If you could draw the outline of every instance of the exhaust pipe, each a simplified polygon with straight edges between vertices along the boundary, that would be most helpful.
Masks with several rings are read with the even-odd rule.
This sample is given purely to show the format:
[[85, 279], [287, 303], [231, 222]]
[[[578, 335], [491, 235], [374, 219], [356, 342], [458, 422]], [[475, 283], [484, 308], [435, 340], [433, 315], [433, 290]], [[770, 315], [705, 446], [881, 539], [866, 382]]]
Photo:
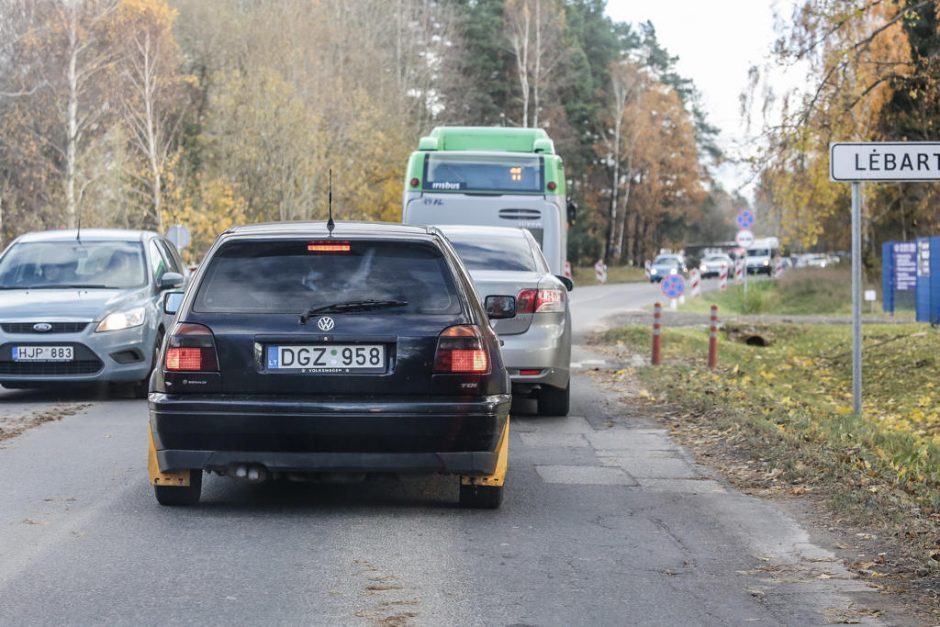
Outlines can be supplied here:
[[268, 478], [269, 474], [266, 468], [260, 465], [237, 464], [232, 471], [227, 474], [239, 480], [246, 480], [251, 483], [259, 483], [264, 481]]

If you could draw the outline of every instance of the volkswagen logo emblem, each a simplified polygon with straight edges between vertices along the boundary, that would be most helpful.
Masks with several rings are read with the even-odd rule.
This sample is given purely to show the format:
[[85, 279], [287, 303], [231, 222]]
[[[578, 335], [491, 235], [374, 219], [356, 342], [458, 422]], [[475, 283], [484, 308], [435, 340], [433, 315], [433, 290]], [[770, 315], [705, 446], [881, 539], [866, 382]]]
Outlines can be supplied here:
[[33, 330], [37, 332], [43, 333], [51, 331], [53, 327], [53, 325], [49, 323], [37, 323], [32, 326]]
[[334, 320], [330, 316], [325, 316], [318, 319], [317, 325], [320, 330], [324, 332], [330, 331], [334, 328], [335, 324]]

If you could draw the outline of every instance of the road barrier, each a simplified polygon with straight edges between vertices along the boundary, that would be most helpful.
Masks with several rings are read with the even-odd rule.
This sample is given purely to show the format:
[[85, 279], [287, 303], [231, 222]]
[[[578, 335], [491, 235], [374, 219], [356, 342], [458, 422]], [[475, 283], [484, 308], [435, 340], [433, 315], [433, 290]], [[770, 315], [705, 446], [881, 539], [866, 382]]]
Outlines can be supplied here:
[[655, 366], [660, 364], [661, 360], [661, 324], [662, 308], [660, 303], [656, 302], [654, 305], [653, 330], [652, 341], [652, 349], [651, 364]]
[[728, 287], [728, 278], [729, 270], [727, 265], [722, 264], [720, 268], [719, 275], [719, 287], [720, 291], [726, 291]]
[[711, 308], [708, 356], [708, 366], [711, 370], [715, 370], [717, 367], [717, 345], [718, 323], [718, 309], [717, 305], [712, 305]]
[[744, 283], [745, 279], [746, 262], [743, 257], [739, 258], [735, 261], [735, 269], [734, 280], [735, 284], [740, 284]]
[[773, 272], [773, 278], [780, 278], [784, 272], [783, 261], [781, 257], [777, 257], [774, 267]]
[[690, 294], [693, 298], [699, 296], [701, 292], [701, 276], [699, 270], [692, 270], [690, 273]]

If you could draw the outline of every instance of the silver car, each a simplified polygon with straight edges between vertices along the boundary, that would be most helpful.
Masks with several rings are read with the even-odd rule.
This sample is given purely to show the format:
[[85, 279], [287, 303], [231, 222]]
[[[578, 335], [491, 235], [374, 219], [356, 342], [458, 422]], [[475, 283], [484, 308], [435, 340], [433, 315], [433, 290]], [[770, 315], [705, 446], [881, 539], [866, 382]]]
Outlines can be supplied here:
[[[553, 275], [537, 243], [529, 231], [520, 228], [446, 225], [438, 227], [450, 240], [470, 273], [478, 293], [491, 315], [491, 324], [502, 341], [502, 353], [511, 378], [514, 396], [535, 396], [539, 414], [564, 416], [569, 412], [570, 384], [571, 320], [567, 292], [574, 287], [570, 279]], [[492, 316], [495, 302], [502, 309]]]
[[671, 254], [661, 254], [655, 258], [651, 265], [650, 274], [650, 282], [661, 282], [667, 276], [674, 274], [686, 275], [687, 269], [683, 257], [679, 255]]
[[118, 230], [65, 230], [26, 234], [18, 238], [0, 255], [0, 384], [8, 388], [34, 388], [69, 383], [117, 382], [131, 384], [137, 396], [144, 397], [165, 330], [173, 318], [163, 313], [161, 299], [164, 291], [184, 287], [189, 273], [174, 246], [156, 233]]
[[734, 263], [729, 255], [722, 253], [712, 253], [703, 257], [700, 263], [699, 268], [702, 278], [717, 277], [720, 275], [722, 268], [726, 268], [729, 274], [733, 274]]

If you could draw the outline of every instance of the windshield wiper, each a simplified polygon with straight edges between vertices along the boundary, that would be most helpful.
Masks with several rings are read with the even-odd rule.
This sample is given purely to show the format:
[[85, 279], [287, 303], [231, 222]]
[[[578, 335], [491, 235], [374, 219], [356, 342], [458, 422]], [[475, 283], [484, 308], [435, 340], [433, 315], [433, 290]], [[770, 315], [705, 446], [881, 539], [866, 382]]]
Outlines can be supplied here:
[[66, 285], [58, 286], [64, 288], [95, 289], [117, 289], [110, 286], [103, 284], [66, 284]]
[[409, 302], [400, 300], [363, 300], [338, 303], [308, 309], [305, 313], [300, 316], [300, 323], [305, 325], [312, 316], [322, 313], [346, 313], [368, 311], [378, 309], [407, 306]]
[[38, 284], [35, 285], [3, 287], [2, 289], [82, 289], [114, 289], [107, 285], [101, 284]]

